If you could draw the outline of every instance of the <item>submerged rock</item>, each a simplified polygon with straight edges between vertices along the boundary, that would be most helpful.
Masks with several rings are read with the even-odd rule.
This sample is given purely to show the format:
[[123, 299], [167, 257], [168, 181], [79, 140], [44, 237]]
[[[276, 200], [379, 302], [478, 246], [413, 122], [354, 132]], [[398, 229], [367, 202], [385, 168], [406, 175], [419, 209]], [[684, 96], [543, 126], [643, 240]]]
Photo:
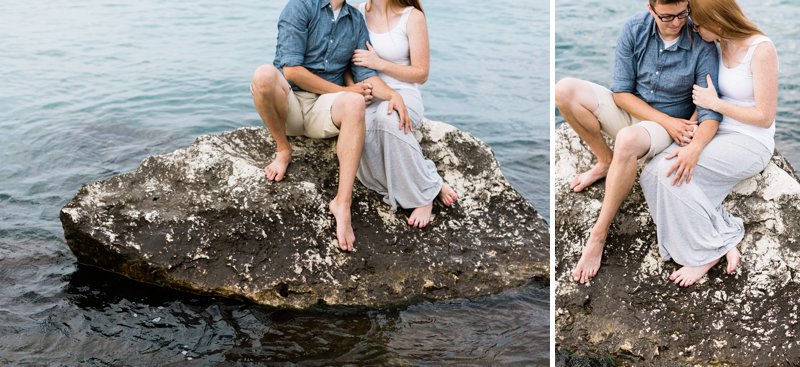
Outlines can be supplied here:
[[549, 277], [548, 226], [534, 208], [503, 177], [488, 145], [444, 123], [426, 121], [422, 128], [424, 154], [435, 162], [446, 181], [460, 194], [460, 201], [451, 207], [434, 206], [434, 221], [423, 231], [406, 225], [408, 211], [392, 212], [381, 196], [356, 183], [352, 207], [357, 251], [344, 254], [337, 249], [334, 220], [326, 205], [336, 194], [338, 170], [334, 140], [290, 139], [295, 151], [286, 180], [277, 183], [266, 181], [262, 168], [271, 160], [275, 145], [265, 128], [244, 128], [222, 134], [199, 137], [190, 147], [144, 160], [136, 171], [85, 185], [60, 213], [67, 242], [81, 264], [96, 266], [144, 282], [203, 293], [249, 299], [261, 304], [305, 308], [316, 304], [374, 306], [401, 304], [420, 299], [439, 299], [484, 295], [525, 284], [535, 278]]
[[667, 279], [680, 266], [673, 262], [663, 262], [658, 253], [655, 229], [638, 181], [616, 216], [606, 243], [602, 266], [597, 276], [586, 286], [571, 281], [571, 273], [580, 256], [582, 247], [599, 212], [604, 192], [603, 184], [596, 184], [581, 193], [574, 193], [567, 187], [575, 173], [589, 169], [593, 157], [574, 132], [565, 123], [555, 133], [556, 243], [556, 342], [559, 355], [580, 358], [588, 357], [603, 361], [614, 360], [617, 365], [776, 365], [800, 363], [800, 332], [798, 302], [800, 296], [800, 184], [790, 165], [777, 153], [763, 172], [738, 184], [723, 204], [726, 209], [744, 220], [747, 234], [739, 246], [742, 253], [742, 263], [734, 276], [724, 275], [724, 261], [698, 283], [683, 289]]

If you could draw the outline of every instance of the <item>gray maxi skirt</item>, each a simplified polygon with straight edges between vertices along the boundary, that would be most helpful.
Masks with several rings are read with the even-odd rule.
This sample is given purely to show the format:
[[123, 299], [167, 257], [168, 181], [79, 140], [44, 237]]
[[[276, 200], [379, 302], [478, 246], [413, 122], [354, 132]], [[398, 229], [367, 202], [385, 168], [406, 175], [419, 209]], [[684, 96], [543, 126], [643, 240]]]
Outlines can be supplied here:
[[[395, 210], [399, 207], [408, 209], [420, 207], [430, 204], [437, 196], [441, 189], [443, 181], [439, 175], [433, 162], [425, 158], [420, 146], [412, 132], [407, 133], [399, 128], [399, 116], [396, 111], [387, 115], [388, 101], [376, 100], [366, 108], [365, 115], [366, 132], [363, 151], [357, 173], [357, 177], [362, 184], [384, 196], [383, 200]], [[423, 118], [424, 108], [419, 93], [397, 90], [403, 98], [414, 127], [418, 127]]]
[[679, 186], [672, 186], [674, 175], [666, 177], [667, 172], [676, 159], [666, 160], [666, 156], [680, 147], [674, 143], [647, 163], [642, 172], [640, 182], [654, 222], [657, 228], [657, 238], [661, 257], [666, 261], [672, 258], [676, 263], [686, 266], [697, 266], [706, 264], [723, 256], [741, 241], [744, 235], [743, 221], [727, 212], [722, 205], [723, 201], [737, 183], [762, 171], [771, 159], [772, 153], [758, 141], [746, 135], [734, 132], [719, 131], [702, 152], [690, 183]]

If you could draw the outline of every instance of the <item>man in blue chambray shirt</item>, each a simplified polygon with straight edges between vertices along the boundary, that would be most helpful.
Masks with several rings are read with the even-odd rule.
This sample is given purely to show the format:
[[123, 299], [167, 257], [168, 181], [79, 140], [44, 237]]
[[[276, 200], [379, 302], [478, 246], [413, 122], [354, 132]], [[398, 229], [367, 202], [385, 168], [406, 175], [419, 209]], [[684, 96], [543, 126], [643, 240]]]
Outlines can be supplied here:
[[[251, 89], [256, 109], [275, 141], [276, 147], [275, 159], [264, 169], [268, 180], [280, 181], [284, 179], [293, 152], [287, 137], [302, 135], [313, 138], [330, 138], [338, 135], [337, 154], [339, 161], [339, 178], [337, 195], [329, 204], [329, 209], [336, 219], [339, 249], [352, 252], [355, 238], [351, 223], [351, 203], [353, 187], [364, 141], [365, 129], [365, 103], [376, 97], [390, 102], [389, 113], [396, 109], [402, 122], [410, 125], [408, 114], [401, 96], [386, 85], [373, 69], [351, 65], [351, 58], [356, 48], [367, 49], [368, 33], [364, 19], [356, 9], [342, 0], [290, 0], [279, 17], [276, 53], [273, 65], [262, 65], [254, 73]], [[357, 84], [345, 88], [344, 74], [348, 69]]]
[[[711, 110], [696, 108], [692, 100], [692, 90], [694, 83], [705, 87], [708, 74], [717, 85], [718, 57], [715, 45], [705, 42], [691, 31], [688, 0], [649, 0], [648, 11], [634, 16], [627, 21], [617, 41], [613, 79], [610, 90], [591, 82], [569, 78], [561, 79], [556, 86], [555, 93], [556, 103], [563, 117], [589, 147], [597, 159], [597, 164], [586, 172], [576, 175], [569, 187], [577, 193], [601, 178], [606, 177], [606, 190], [600, 213], [572, 275], [575, 281], [585, 283], [595, 276], [600, 267], [603, 249], [610, 225], [621, 204], [632, 188], [636, 175], [638, 158], [650, 159], [673, 143], [683, 146], [674, 154], [677, 158], [671, 170], [675, 172], [673, 183], [679, 185], [690, 178], [700, 152], [716, 133], [722, 116]], [[600, 133], [605, 133], [616, 140], [613, 153]]]

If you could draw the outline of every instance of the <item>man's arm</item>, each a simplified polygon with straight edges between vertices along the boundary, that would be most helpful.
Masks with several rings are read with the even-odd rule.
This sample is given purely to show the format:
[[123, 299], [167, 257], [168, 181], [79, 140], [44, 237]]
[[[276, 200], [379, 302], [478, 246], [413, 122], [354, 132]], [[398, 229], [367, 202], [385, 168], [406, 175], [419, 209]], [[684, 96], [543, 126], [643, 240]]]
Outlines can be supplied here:
[[666, 129], [669, 134], [677, 144], [684, 145], [692, 139], [692, 134], [698, 121], [690, 120], [686, 120], [672, 117], [654, 108], [641, 99], [631, 93], [623, 92], [621, 93], [614, 93], [613, 98], [615, 103], [621, 108], [636, 118], [641, 121], [652, 121], [657, 123]]
[[281, 68], [286, 79], [303, 89], [307, 91], [319, 94], [331, 93], [348, 90], [364, 95], [367, 88], [363, 85], [353, 86], [347, 88], [336, 85], [314, 74], [303, 66], [307, 49], [309, 15], [312, 11], [304, 1], [289, 1], [279, 17], [278, 25], [277, 50], [275, 62], [277, 67]]
[[642, 121], [653, 121], [664, 127], [676, 143], [683, 144], [690, 131], [694, 129], [688, 120], [675, 119], [657, 110], [635, 95], [637, 78], [637, 74], [635, 69], [636, 59], [634, 51], [636, 43], [636, 35], [643, 31], [642, 26], [638, 18], [631, 18], [623, 27], [618, 38], [615, 50], [615, 60], [612, 81], [610, 89], [614, 93], [613, 97], [616, 104], [634, 117]]
[[304, 90], [314, 93], [320, 94], [333, 93], [344, 91], [348, 91], [357, 93], [367, 96], [370, 89], [368, 85], [363, 83], [359, 83], [344, 87], [328, 81], [318, 76], [302, 66], [287, 66], [283, 68], [285, 78]]

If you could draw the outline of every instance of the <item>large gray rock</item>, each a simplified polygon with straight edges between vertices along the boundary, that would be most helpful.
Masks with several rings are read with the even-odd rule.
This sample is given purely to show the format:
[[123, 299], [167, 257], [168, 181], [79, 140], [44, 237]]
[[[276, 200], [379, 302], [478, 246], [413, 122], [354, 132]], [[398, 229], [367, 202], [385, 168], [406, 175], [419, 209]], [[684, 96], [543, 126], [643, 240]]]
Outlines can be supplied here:
[[341, 253], [336, 246], [335, 222], [326, 205], [336, 194], [338, 171], [334, 140], [291, 139], [295, 155], [287, 178], [280, 183], [267, 182], [262, 169], [271, 158], [275, 147], [265, 128], [244, 128], [219, 135], [201, 136], [189, 148], [145, 159], [137, 170], [83, 186], [60, 213], [66, 240], [80, 263], [99, 267], [145, 282], [202, 293], [250, 299], [261, 304], [302, 308], [319, 304], [373, 306], [401, 304], [418, 300], [485, 295], [549, 276], [548, 229], [542, 217], [504, 178], [488, 146], [447, 124], [425, 121], [423, 147], [427, 156], [434, 160], [446, 181], [460, 194], [460, 201], [449, 209], [435, 204], [433, 224], [423, 230], [411, 228], [406, 224], [407, 212], [392, 212], [379, 195], [356, 183], [353, 201], [353, 224], [357, 240], [355, 253]]
[[737, 185], [723, 204], [729, 211], [744, 220], [747, 234], [739, 246], [744, 258], [735, 276], [724, 275], [722, 266], [716, 266], [699, 283], [683, 289], [668, 280], [668, 275], [680, 267], [675, 262], [662, 262], [658, 253], [655, 229], [638, 182], [622, 207], [612, 226], [599, 273], [588, 285], [580, 285], [571, 281], [571, 272], [579, 259], [584, 242], [599, 212], [604, 192], [602, 182], [581, 193], [574, 193], [567, 187], [575, 173], [588, 169], [592, 163], [592, 155], [572, 130], [563, 124], [555, 133], [556, 243], [556, 343], [561, 362], [587, 358], [606, 362], [610, 359], [621, 365], [639, 365], [676, 366], [717, 364], [724, 365], [779, 365], [800, 363], [800, 331], [798, 307], [800, 296], [800, 184], [788, 162], [777, 153], [763, 172]]

